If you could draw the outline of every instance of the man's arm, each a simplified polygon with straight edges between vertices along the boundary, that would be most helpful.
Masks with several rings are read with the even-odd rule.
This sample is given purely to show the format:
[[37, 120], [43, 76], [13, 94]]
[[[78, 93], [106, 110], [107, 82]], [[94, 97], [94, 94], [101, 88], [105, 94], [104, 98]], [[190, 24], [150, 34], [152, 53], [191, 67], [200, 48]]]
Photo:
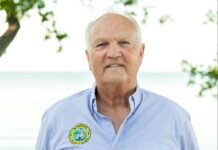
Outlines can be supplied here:
[[181, 150], [200, 150], [195, 134], [193, 128], [191, 124], [191, 120], [189, 116], [184, 120], [182, 127], [182, 135], [180, 140], [181, 146]]
[[41, 126], [37, 140], [35, 148], [35, 150], [50, 150], [50, 146], [49, 141], [50, 138], [52, 133], [52, 129], [50, 125], [51, 125], [50, 122], [48, 113], [46, 112], [43, 116], [41, 124]]

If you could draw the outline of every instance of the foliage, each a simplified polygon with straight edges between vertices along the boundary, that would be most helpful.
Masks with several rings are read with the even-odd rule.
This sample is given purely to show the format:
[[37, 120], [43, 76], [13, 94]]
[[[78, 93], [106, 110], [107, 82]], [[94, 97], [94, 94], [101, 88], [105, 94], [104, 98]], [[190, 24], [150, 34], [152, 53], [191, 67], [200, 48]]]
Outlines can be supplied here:
[[[188, 72], [189, 74], [189, 78], [188, 85], [199, 85], [200, 88], [198, 94], [199, 96], [203, 96], [207, 91], [212, 91], [214, 88], [216, 92], [218, 92], [216, 90], [218, 82], [218, 72], [217, 63], [217, 59], [214, 59], [214, 64], [210, 65], [206, 67], [203, 65], [194, 65], [189, 62], [185, 60], [182, 61], [183, 71]], [[217, 96], [217, 93], [215, 93], [212, 95]]]
[[[7, 18], [11, 17], [17, 18], [17, 20], [21, 21], [23, 17], [29, 16], [30, 14], [30, 10], [36, 10], [41, 19], [41, 22], [45, 27], [47, 31], [47, 32], [44, 37], [45, 39], [46, 40], [51, 39], [55, 39], [57, 40], [59, 44], [58, 49], [57, 51], [61, 51], [62, 49], [61, 41], [65, 39], [67, 36], [67, 34], [58, 30], [56, 25], [56, 21], [54, 17], [54, 12], [52, 11], [47, 10], [44, 0], [0, 0], [0, 11], [5, 11], [7, 16], [6, 20], [7, 22]], [[52, 1], [55, 3], [56, 3], [56, 1]]]
[[131, 5], [129, 6], [136, 4], [137, 0], [119, 0], [119, 2], [123, 3], [123, 5], [128, 6], [126, 5]]
[[[182, 65], [183, 71], [190, 73], [189, 74], [189, 78], [188, 85], [199, 85], [200, 87], [198, 94], [199, 96], [203, 96], [205, 92], [211, 91], [214, 89], [215, 89], [215, 93], [213, 94], [216, 98], [218, 96], [217, 92], [218, 80], [218, 75], [217, 56], [214, 60], [212, 65], [206, 66], [202, 64], [200, 65], [194, 65], [187, 61], [188, 60], [184, 60], [182, 61]], [[207, 21], [203, 22], [204, 24], [208, 24], [210, 23], [218, 25], [217, 19], [217, 16], [218, 12], [216, 12], [216, 13], [211, 10], [210, 9], [206, 15]]]
[[206, 14], [206, 16], [207, 20], [203, 22], [204, 24], [213, 23], [218, 24], [218, 11], [216, 12], [215, 12], [211, 10], [209, 10]]
[[159, 19], [159, 23], [161, 24], [165, 24], [170, 21], [171, 22], [174, 20], [168, 15], [162, 15]]

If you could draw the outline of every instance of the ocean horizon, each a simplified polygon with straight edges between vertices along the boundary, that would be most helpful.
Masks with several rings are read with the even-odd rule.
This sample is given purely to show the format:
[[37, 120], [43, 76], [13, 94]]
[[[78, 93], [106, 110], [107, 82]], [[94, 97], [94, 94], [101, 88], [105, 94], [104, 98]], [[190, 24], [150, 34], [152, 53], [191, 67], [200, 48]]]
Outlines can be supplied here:
[[[38, 133], [43, 113], [53, 104], [58, 101], [75, 93], [85, 89], [90, 88], [94, 85], [94, 79], [91, 72], [61, 72], [57, 71], [47, 72], [9, 71], [0, 71], [0, 150], [34, 150], [34, 148]], [[192, 117], [192, 124], [196, 134], [201, 150], [217, 150], [217, 100], [211, 96], [200, 97], [196, 96], [197, 92], [197, 87], [187, 87], [188, 76], [186, 73], [178, 72], [139, 72], [138, 77], [138, 83], [140, 87], [167, 97], [171, 99], [186, 109]]]

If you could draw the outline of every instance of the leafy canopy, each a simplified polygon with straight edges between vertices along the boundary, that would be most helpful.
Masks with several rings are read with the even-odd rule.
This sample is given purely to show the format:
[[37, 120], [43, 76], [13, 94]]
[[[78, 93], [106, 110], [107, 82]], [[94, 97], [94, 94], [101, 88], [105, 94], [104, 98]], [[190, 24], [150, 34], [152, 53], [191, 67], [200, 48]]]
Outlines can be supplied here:
[[[7, 20], [10, 16], [11, 17], [17, 18], [19, 21], [24, 17], [29, 16], [30, 9], [31, 10], [36, 10], [41, 19], [42, 24], [44, 25], [47, 31], [47, 32], [44, 37], [46, 39], [44, 40], [52, 39], [56, 39], [59, 43], [59, 45], [57, 50], [59, 53], [62, 49], [61, 41], [67, 37], [69, 36], [65, 33], [57, 29], [56, 25], [56, 21], [54, 17], [54, 12], [52, 11], [47, 10], [44, 0], [0, 0], [0, 11], [4, 11], [6, 12]], [[56, 3], [56, 1], [52, 1], [55, 3]]]

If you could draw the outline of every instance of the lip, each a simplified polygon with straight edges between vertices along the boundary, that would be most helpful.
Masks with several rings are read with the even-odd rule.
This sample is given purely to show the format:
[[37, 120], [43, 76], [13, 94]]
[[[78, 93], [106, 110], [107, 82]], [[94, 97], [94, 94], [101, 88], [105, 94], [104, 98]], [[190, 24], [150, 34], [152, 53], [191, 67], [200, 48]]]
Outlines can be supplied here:
[[124, 66], [123, 64], [119, 64], [113, 63], [115, 64], [107, 64], [105, 67], [106, 69], [109, 68], [121, 67], [125, 67]]

